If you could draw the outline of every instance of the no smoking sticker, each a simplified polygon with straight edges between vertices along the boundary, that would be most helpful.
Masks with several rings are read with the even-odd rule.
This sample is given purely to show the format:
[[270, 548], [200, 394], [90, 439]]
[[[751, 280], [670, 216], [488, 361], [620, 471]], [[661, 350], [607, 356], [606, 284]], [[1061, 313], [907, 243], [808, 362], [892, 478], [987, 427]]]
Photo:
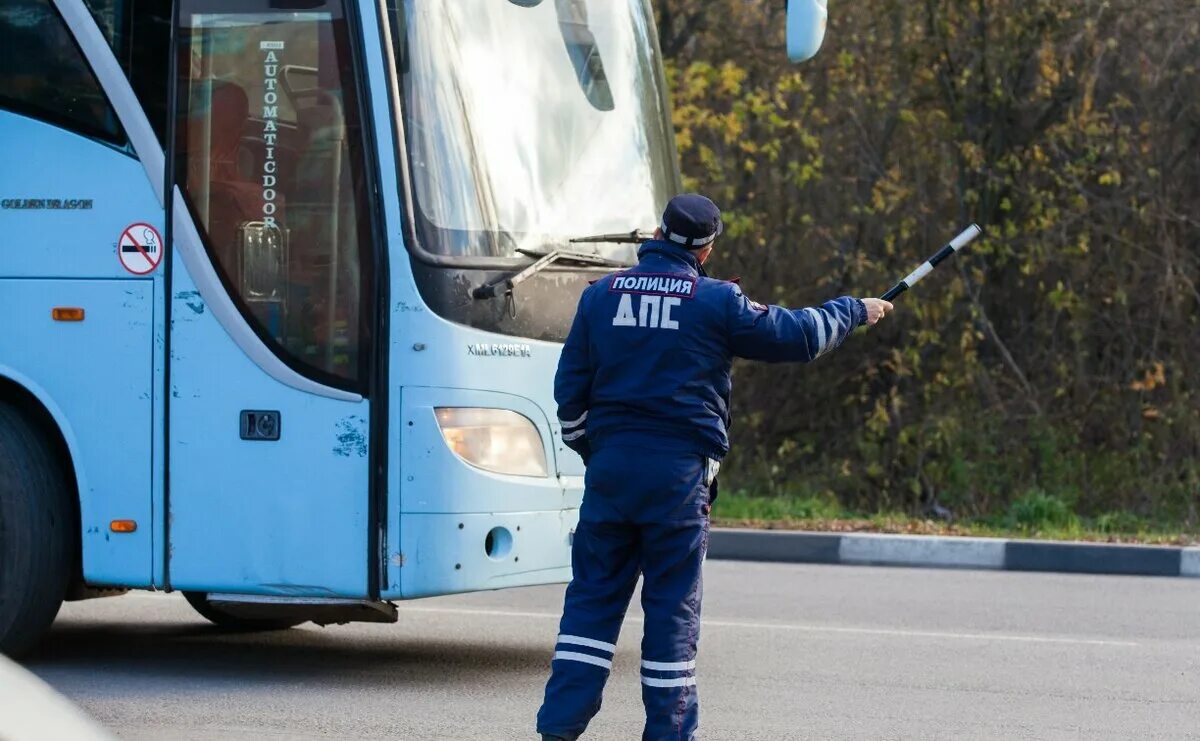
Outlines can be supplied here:
[[160, 263], [163, 255], [162, 239], [159, 233], [152, 225], [144, 223], [134, 223], [124, 229], [119, 240], [117, 250], [119, 259], [123, 267], [129, 272], [136, 275], [145, 275], [154, 271]]

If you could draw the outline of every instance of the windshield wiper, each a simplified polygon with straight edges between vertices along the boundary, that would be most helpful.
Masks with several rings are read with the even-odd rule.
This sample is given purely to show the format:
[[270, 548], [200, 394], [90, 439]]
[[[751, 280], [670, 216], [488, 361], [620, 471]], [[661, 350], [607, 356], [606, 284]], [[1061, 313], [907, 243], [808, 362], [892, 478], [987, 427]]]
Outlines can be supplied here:
[[649, 240], [653, 238], [653, 232], [640, 230], [636, 230], [626, 233], [613, 233], [573, 238], [568, 241], [571, 243], [613, 243], [617, 244], [628, 243], [641, 243]]
[[590, 266], [624, 268], [629, 266], [624, 263], [592, 254], [559, 249], [544, 253], [527, 250], [517, 250], [524, 254], [537, 257], [535, 261], [514, 274], [475, 288], [472, 292], [473, 299], [489, 299], [501, 295], [510, 295], [516, 286], [558, 261], [569, 261]]

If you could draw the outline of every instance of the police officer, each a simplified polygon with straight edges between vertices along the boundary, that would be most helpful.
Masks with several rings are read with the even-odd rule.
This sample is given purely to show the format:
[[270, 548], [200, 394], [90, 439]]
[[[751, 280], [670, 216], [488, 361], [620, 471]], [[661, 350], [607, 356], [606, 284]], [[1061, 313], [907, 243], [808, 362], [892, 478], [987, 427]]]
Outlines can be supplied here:
[[771, 362], [812, 360], [836, 348], [859, 324], [874, 324], [893, 308], [886, 300], [841, 297], [817, 307], [793, 310], [751, 302], [735, 284], [707, 278], [703, 267], [723, 226], [718, 208], [704, 196], [687, 193], [670, 200], [653, 240], [641, 245], [637, 266], [602, 279], [585, 290], [560, 360], [554, 388], [564, 441], [587, 462], [585, 493], [573, 542], [573, 578], [568, 588], [545, 698], [536, 721], [544, 741], [574, 741], [599, 709], [624, 614], [640, 573], [645, 621], [641, 652], [641, 679], [646, 718], [643, 739], [692, 739], [698, 725], [698, 701], [695, 675], [701, 604], [701, 569], [707, 548], [708, 520], [720, 460], [727, 454], [732, 358], [741, 357]]

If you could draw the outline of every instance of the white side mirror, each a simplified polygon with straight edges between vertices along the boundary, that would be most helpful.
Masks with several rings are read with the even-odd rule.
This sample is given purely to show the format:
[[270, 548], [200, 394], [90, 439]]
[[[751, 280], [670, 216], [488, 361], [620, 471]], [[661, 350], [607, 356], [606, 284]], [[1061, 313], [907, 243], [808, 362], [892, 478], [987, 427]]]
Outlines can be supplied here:
[[787, 11], [787, 49], [789, 59], [794, 62], [803, 62], [815, 56], [821, 47], [826, 32], [827, 16], [827, 0], [788, 0]]

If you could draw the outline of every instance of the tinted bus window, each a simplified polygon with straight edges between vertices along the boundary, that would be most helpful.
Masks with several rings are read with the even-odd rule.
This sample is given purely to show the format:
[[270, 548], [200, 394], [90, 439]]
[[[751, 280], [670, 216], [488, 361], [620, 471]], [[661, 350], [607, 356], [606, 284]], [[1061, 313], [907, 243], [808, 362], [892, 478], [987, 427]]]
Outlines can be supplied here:
[[86, 0], [87, 5], [127, 76], [160, 141], [165, 146], [168, 109], [169, 55], [171, 13], [171, 0]]
[[0, 106], [115, 144], [123, 144], [125, 138], [119, 123], [100, 86], [64, 22], [49, 0], [5, 0], [0, 6]]
[[180, 13], [176, 170], [224, 280], [264, 339], [274, 343], [281, 356], [319, 380], [358, 389], [366, 328], [364, 264], [369, 265], [370, 232], [362, 133], [347, 26], [340, 2], [306, 2], [304, 12], [278, 10], [274, 1], [185, 0]]

